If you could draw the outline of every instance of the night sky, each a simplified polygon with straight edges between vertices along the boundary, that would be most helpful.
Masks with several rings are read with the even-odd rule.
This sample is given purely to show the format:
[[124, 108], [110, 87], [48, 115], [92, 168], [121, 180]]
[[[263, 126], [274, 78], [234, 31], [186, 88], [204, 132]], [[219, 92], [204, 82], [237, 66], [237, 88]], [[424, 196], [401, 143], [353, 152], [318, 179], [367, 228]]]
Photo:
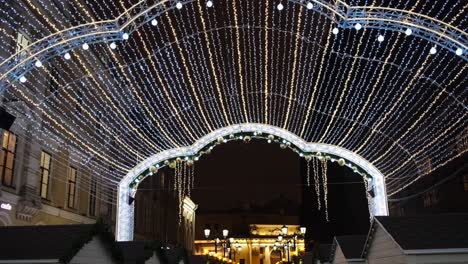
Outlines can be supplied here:
[[195, 186], [192, 199], [198, 204], [200, 210], [216, 210], [237, 207], [248, 202], [257, 205], [261, 205], [270, 200], [281, 195], [299, 204], [302, 196], [301, 178], [300, 173], [301, 168], [300, 157], [290, 149], [282, 149], [276, 144], [269, 144], [263, 141], [253, 141], [247, 144], [240, 140], [215, 147], [210, 155], [205, 155], [196, 163]]

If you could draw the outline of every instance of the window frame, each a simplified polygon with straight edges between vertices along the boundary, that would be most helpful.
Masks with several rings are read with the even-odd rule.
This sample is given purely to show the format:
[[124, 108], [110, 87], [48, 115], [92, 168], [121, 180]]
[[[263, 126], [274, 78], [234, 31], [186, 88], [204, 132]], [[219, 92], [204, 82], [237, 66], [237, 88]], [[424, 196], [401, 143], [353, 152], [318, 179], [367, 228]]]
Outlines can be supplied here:
[[[52, 155], [48, 152], [42, 149], [41, 154], [40, 166], [41, 174], [40, 181], [39, 194], [42, 199], [48, 200], [49, 190], [50, 176], [52, 160]], [[43, 155], [48, 155], [49, 157], [49, 159], [48, 168], [43, 167]], [[47, 182], [44, 183], [44, 171], [47, 171]], [[45, 185], [45, 198], [43, 195], [43, 189], [44, 191], [43, 185]]]
[[[3, 165], [1, 166], [0, 173], [1, 184], [4, 186], [11, 187], [9, 188], [14, 188], [14, 178], [16, 155], [17, 142], [18, 138], [16, 134], [8, 130], [3, 130], [2, 135], [2, 139], [1, 152], [2, 154], [5, 150], [5, 155], [3, 161]], [[6, 171], [7, 169], [11, 170], [10, 183], [10, 184], [5, 183], [5, 179]], [[7, 164], [8, 158], [8, 154], [9, 154], [13, 155], [12, 168], [8, 168]], [[13, 151], [9, 149], [10, 141], [10, 137], [12, 134], [15, 138], [15, 141], [13, 149]], [[7, 146], [8, 147], [4, 148], [3, 140], [4, 142], [5, 133], [8, 133]]]
[[[67, 192], [67, 207], [71, 209], [76, 209], [76, 193], [77, 175], [78, 173], [76, 168], [72, 166], [69, 166], [68, 169], [68, 173]], [[71, 172], [74, 172], [74, 179], [72, 180], [71, 176], [72, 176]], [[71, 191], [72, 189], [73, 191], [73, 193], [71, 193]], [[73, 185], [73, 189], [72, 188]]]

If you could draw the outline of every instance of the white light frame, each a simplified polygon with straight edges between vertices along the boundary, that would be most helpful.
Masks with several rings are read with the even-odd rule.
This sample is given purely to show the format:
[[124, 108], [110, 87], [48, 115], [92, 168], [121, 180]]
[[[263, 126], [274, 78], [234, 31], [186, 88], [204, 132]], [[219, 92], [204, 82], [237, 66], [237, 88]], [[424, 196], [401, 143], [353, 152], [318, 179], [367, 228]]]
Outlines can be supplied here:
[[116, 241], [132, 241], [134, 230], [134, 203], [129, 204], [129, 198], [134, 197], [137, 187], [130, 187], [131, 183], [151, 166], [174, 158], [194, 155], [212, 142], [216, 142], [218, 138], [240, 133], [250, 133], [259, 132], [263, 134], [273, 135], [286, 140], [297, 147], [305, 153], [319, 152], [324, 154], [328, 154], [341, 157], [351, 162], [367, 173], [373, 179], [370, 183], [374, 191], [374, 197], [368, 196], [369, 202], [369, 209], [371, 217], [379, 215], [388, 215], [388, 207], [384, 175], [373, 165], [368, 161], [359, 155], [349, 150], [338, 146], [320, 143], [311, 142], [307, 142], [296, 135], [282, 128], [265, 124], [251, 123], [246, 124], [238, 124], [225, 127], [215, 130], [196, 141], [193, 145], [186, 147], [182, 147], [168, 150], [157, 153], [143, 161], [129, 171], [119, 184], [118, 190], [116, 226]]

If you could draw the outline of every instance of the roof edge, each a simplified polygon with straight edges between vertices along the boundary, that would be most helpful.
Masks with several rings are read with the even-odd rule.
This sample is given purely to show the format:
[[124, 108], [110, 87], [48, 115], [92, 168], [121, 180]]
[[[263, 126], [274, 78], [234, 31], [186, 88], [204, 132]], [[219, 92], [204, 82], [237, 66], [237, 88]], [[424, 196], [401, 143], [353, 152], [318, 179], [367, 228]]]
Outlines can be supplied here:
[[403, 253], [407, 255], [427, 254], [451, 254], [464, 253], [468, 253], [468, 248], [443, 248], [441, 249], [423, 249], [407, 250], [403, 250]]

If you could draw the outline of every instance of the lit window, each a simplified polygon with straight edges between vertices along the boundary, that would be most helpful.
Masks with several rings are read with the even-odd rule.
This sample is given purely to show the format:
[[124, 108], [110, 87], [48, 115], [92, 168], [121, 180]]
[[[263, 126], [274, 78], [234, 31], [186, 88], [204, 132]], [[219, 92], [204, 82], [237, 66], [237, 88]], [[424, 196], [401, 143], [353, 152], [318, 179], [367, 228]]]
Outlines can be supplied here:
[[17, 138], [14, 134], [8, 131], [4, 130], [3, 135], [2, 150], [0, 158], [0, 177], [2, 185], [13, 187], [13, 171], [15, 158], [16, 142]]
[[47, 199], [48, 195], [48, 188], [50, 177], [50, 173], [51, 155], [46, 152], [42, 151], [41, 155], [40, 166], [41, 172], [40, 193], [41, 198], [46, 199]]
[[71, 208], [75, 208], [75, 204], [76, 186], [76, 169], [72, 167], [69, 167], [68, 174], [68, 207]]
[[96, 204], [97, 186], [97, 180], [93, 177], [92, 176], [91, 181], [89, 196], [89, 215], [91, 216], [95, 216], [96, 214]]
[[18, 59], [22, 59], [28, 55], [28, 50], [25, 49], [31, 44], [31, 43], [30, 39], [23, 33], [18, 31], [17, 38], [16, 52], [20, 52], [18, 56]]
[[463, 176], [463, 181], [464, 191], [468, 192], [468, 174]]

